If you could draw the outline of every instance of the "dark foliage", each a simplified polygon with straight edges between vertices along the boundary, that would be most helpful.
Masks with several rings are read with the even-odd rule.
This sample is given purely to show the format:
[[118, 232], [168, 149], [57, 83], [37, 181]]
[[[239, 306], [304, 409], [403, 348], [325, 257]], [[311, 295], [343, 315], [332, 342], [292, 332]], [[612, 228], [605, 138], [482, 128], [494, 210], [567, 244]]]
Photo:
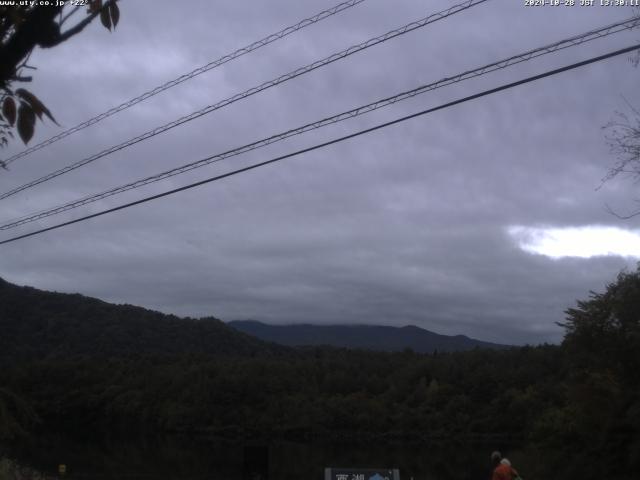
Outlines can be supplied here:
[[[42, 120], [44, 115], [57, 124], [49, 110], [34, 94], [23, 88], [14, 88], [15, 83], [21, 84], [32, 81], [32, 77], [23, 74], [26, 69], [34, 70], [35, 68], [27, 64], [31, 54], [37, 46], [44, 49], [54, 47], [64, 42], [81, 32], [98, 16], [104, 27], [111, 31], [118, 24], [120, 13], [116, 0], [89, 0], [85, 2], [17, 2], [13, 5], [0, 5], [0, 147], [6, 146], [13, 137], [13, 130], [16, 130], [23, 142], [27, 144], [33, 136], [37, 119]], [[74, 25], [67, 25], [71, 18]], [[0, 160], [0, 167], [5, 164]]]
[[640, 468], [640, 421], [639, 374], [640, 272], [623, 273], [603, 292], [567, 311], [566, 337], [562, 345], [432, 354], [385, 352], [316, 347], [292, 350], [267, 344], [234, 331], [215, 320], [184, 320], [129, 306], [120, 307], [84, 297], [41, 292], [0, 283], [0, 329], [10, 333], [11, 343], [1, 337], [4, 364], [0, 372], [0, 411], [15, 430], [91, 432], [95, 435], [112, 432], [184, 432], [236, 438], [313, 438], [363, 440], [370, 439], [412, 439], [418, 441], [459, 438], [473, 438], [520, 445], [539, 461], [527, 471], [528, 477], [598, 479], [604, 478], [631, 479]]
[[555, 421], [547, 426], [545, 443], [562, 443], [568, 440], [584, 461], [574, 474], [589, 478], [597, 474], [602, 478], [618, 478], [622, 475], [640, 471], [640, 265], [636, 271], [619, 273], [617, 281], [607, 286], [605, 293], [591, 293], [589, 300], [578, 302], [576, 308], [567, 309], [566, 334], [563, 347], [566, 351], [570, 372], [566, 380], [567, 388], [567, 399], [565, 408], [551, 412]]
[[282, 354], [286, 348], [266, 343], [236, 331], [215, 318], [185, 319], [129, 305], [115, 305], [84, 296], [47, 292], [28, 287], [18, 287], [0, 279], [0, 365], [30, 360], [75, 359], [85, 357], [94, 358], [156, 356], [186, 354], [252, 356], [275, 355]]
[[535, 413], [562, 403], [562, 396], [554, 394], [562, 354], [558, 347], [548, 346], [510, 351], [479, 351], [433, 356], [410, 353], [379, 353], [360, 351], [313, 349], [289, 358], [211, 358], [191, 356], [157, 358], [28, 362], [7, 369], [1, 374], [2, 380], [21, 396], [28, 398], [46, 425], [75, 429], [108, 430], [114, 428], [180, 432], [197, 432], [236, 437], [275, 436], [347, 438], [369, 437], [432, 439], [469, 435], [496, 435], [523, 440], [535, 421]]

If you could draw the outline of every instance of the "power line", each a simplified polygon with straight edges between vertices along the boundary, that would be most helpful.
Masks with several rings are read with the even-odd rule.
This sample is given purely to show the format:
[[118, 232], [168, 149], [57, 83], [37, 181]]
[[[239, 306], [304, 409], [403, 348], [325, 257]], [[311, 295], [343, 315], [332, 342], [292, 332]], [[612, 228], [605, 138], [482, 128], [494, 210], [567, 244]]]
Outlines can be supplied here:
[[489, 0], [466, 0], [466, 1], [391, 31], [358, 44], [281, 76], [228, 98], [159, 127], [88, 157], [11, 190], [0, 195], [0, 200], [5, 199], [27, 189], [40, 184], [93, 162], [101, 158], [153, 137], [185, 123], [191, 121], [243, 99], [337, 61], [376, 45], [400, 36], [483, 3]]
[[303, 133], [359, 116], [430, 91], [511, 66], [548, 54], [636, 27], [640, 24], [640, 16], [629, 19], [559, 41], [471, 70], [425, 85], [311, 123], [211, 156], [123, 185], [55, 207], [30, 214], [10, 221], [0, 226], [0, 230], [7, 230], [13, 228], [85, 205], [134, 189], [153, 183], [266, 146]]
[[132, 202], [69, 221], [58, 224], [32, 232], [0, 241], [0, 245], [5, 244], [101, 216], [154, 200], [251, 170], [328, 146], [406, 121], [411, 119], [441, 110], [489, 95], [571, 70], [640, 49], [640, 45], [634, 45], [566, 66], [497, 87], [425, 110], [390, 121], [344, 136], [281, 156], [190, 184]]
[[359, 4], [366, 0], [350, 0], [318, 13], [295, 24], [248, 45], [197, 68], [191, 71], [139, 95], [125, 102], [64, 131], [57, 134], [5, 160], [3, 164], [8, 165], [17, 160], [101, 121], [119, 112], [129, 108], [154, 96], [164, 91], [249, 53], [270, 44], [291, 34]]

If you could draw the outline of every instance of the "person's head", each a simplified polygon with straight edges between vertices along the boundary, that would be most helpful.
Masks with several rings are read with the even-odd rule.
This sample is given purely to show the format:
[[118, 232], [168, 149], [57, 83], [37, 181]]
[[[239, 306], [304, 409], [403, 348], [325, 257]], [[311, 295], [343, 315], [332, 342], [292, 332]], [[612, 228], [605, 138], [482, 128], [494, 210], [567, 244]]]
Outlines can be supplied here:
[[491, 464], [495, 466], [499, 464], [502, 458], [502, 456], [500, 452], [498, 451], [494, 451], [491, 455]]

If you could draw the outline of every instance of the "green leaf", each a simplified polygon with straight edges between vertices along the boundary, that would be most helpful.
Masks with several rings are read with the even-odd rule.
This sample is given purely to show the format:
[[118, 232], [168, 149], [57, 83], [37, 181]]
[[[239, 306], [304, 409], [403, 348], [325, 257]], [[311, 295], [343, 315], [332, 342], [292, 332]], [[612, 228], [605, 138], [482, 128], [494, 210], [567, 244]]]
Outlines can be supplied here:
[[109, 7], [112, 24], [114, 29], [115, 29], [119, 21], [120, 15], [119, 7], [118, 6], [116, 2], [112, 2]]
[[18, 111], [18, 119], [17, 126], [18, 132], [23, 142], [27, 144], [32, 137], [33, 137], [36, 118], [35, 114], [32, 108], [28, 103], [21, 101]]
[[100, 20], [104, 27], [111, 31], [111, 19], [110, 15], [109, 10], [108, 8], [103, 8], [100, 12]]
[[3, 103], [2, 109], [2, 113], [12, 127], [14, 125], [16, 118], [16, 106], [14, 100], [10, 97], [6, 97]]
[[57, 125], [59, 125], [47, 107], [34, 95], [23, 88], [16, 90], [16, 94], [26, 101], [30, 104], [35, 114], [41, 119], [43, 114], [44, 114]]

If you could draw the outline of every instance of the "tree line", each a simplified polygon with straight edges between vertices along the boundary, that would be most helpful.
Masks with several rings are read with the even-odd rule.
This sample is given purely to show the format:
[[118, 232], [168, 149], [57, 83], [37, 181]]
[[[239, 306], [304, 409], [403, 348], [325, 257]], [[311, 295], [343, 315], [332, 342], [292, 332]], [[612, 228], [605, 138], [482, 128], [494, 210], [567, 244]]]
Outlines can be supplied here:
[[640, 465], [640, 270], [621, 273], [603, 294], [595, 294], [568, 310], [563, 344], [450, 353], [418, 354], [409, 350], [391, 353], [313, 347], [261, 354], [214, 356], [205, 353], [189, 354], [34, 359], [6, 364], [0, 371], [0, 434], [6, 438], [64, 429], [71, 432], [91, 431], [97, 434], [117, 431], [151, 433], [178, 432], [239, 439], [273, 438], [320, 439], [359, 441], [404, 439], [422, 442], [456, 438], [494, 439], [530, 449], [540, 456], [540, 475], [551, 472], [574, 478], [630, 478]]

